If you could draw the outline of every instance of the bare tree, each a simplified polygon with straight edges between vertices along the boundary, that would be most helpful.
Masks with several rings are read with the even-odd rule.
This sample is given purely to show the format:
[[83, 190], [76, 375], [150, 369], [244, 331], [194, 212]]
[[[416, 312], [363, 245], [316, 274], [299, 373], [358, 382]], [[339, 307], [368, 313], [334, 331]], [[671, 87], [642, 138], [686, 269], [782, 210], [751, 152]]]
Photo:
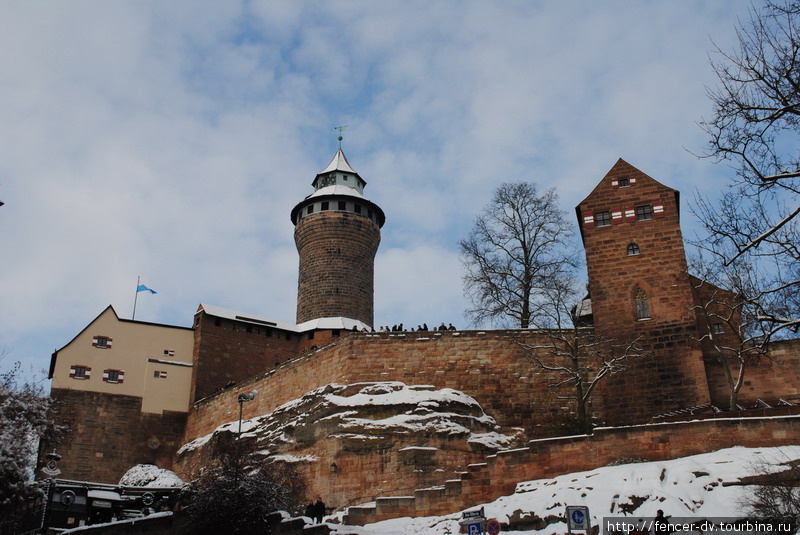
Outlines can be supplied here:
[[533, 318], [540, 314], [543, 306], [542, 292], [550, 288], [555, 280], [574, 269], [576, 262], [574, 255], [568, 248], [568, 243], [573, 234], [571, 225], [567, 223], [564, 212], [558, 207], [558, 196], [552, 188], [539, 195], [534, 183], [503, 183], [495, 190], [492, 200], [477, 218], [467, 238], [459, 242], [461, 261], [465, 268], [463, 279], [466, 294], [472, 304], [465, 312], [476, 325], [488, 319], [499, 325], [514, 325], [524, 328], [529, 327]]
[[[778, 454], [783, 456], [785, 460], [781, 463], [778, 458], [770, 462], [764, 461], [754, 466], [755, 475], [742, 478], [743, 483], [751, 485], [739, 504], [741, 509], [754, 517], [784, 523], [787, 527], [782, 527], [779, 531], [790, 532], [795, 532], [800, 523], [800, 467], [797, 460], [787, 456], [784, 452], [779, 450]], [[787, 529], [790, 524], [792, 529]], [[783, 468], [776, 471], [776, 468]]]
[[592, 428], [592, 416], [589, 409], [590, 401], [598, 385], [607, 377], [629, 370], [629, 360], [644, 357], [650, 354], [641, 346], [639, 337], [627, 341], [598, 335], [592, 326], [582, 324], [581, 315], [587, 301], [581, 300], [577, 282], [570, 277], [560, 279], [543, 293], [549, 303], [535, 319], [534, 324], [541, 329], [545, 341], [539, 344], [523, 344], [536, 368], [553, 373], [555, 379], [549, 386], [553, 388], [567, 387], [568, 394], [557, 395], [558, 399], [571, 400], [575, 405], [575, 419], [579, 431], [589, 433]]
[[[757, 268], [764, 283], [757, 294], [742, 294], [740, 298], [756, 307], [758, 320], [768, 324], [770, 337], [787, 328], [796, 332], [800, 324], [800, 234], [797, 223], [800, 210], [800, 151], [797, 143], [800, 132], [800, 1], [767, 0], [763, 6], [752, 6], [749, 20], [737, 27], [738, 47], [734, 52], [726, 52], [717, 47], [710, 63], [718, 79], [718, 86], [707, 91], [714, 107], [713, 117], [700, 123], [710, 137], [709, 148], [705, 156], [734, 164], [738, 171], [718, 206], [700, 198], [694, 210], [701, 220], [707, 235], [698, 241], [698, 245], [710, 254], [716, 267], [726, 267], [741, 259]], [[774, 310], [775, 302], [787, 305]]]
[[[729, 388], [728, 409], [737, 410], [739, 393], [744, 382], [747, 370], [761, 361], [770, 359], [768, 343], [774, 328], [771, 323], [762, 321], [760, 305], [747, 297], [761, 294], [759, 273], [741, 258], [720, 270], [718, 266], [703, 267], [700, 259], [694, 262], [694, 269], [700, 273], [702, 278], [691, 277], [696, 304], [694, 308], [700, 317], [699, 340], [706, 350], [721, 367]], [[709, 281], [722, 281], [728, 289], [724, 289]]]

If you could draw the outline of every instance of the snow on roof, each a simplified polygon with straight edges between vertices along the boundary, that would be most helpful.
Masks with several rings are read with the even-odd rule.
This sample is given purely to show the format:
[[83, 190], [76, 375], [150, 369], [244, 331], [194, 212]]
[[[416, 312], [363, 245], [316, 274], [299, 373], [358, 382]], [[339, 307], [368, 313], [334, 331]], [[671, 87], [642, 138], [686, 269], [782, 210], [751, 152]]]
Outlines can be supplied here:
[[351, 167], [344, 154], [341, 147], [334, 156], [332, 160], [324, 170], [323, 170], [318, 174], [321, 174], [337, 170], [357, 174], [357, 172]]
[[338, 184], [334, 185], [326, 186], [317, 190], [304, 199], [308, 199], [328, 195], [348, 196], [357, 198], [361, 200], [368, 200], [354, 188], [343, 185]]
[[320, 329], [331, 329], [352, 330], [354, 326], [360, 331], [365, 328], [370, 330], [370, 326], [358, 320], [341, 317], [330, 317], [313, 319], [299, 324], [275, 321], [262, 316], [240, 312], [216, 306], [201, 303], [200, 306], [207, 314], [212, 316], [265, 326], [288, 331], [300, 333]]
[[579, 302], [576, 307], [576, 316], [580, 317], [592, 315], [592, 303], [590, 298], [586, 297]]

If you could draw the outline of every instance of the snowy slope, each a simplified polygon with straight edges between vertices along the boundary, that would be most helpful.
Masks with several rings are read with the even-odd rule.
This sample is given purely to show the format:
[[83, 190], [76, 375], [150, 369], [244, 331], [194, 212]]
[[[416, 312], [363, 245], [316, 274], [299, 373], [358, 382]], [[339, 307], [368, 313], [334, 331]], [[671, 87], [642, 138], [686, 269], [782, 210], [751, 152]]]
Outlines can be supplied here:
[[[505, 525], [511, 521], [510, 531], [518, 535], [548, 535], [567, 532], [565, 524], [552, 518], [553, 523], [535, 520], [563, 516], [566, 505], [588, 505], [593, 525], [600, 525], [604, 516], [624, 516], [635, 521], [652, 520], [659, 508], [669, 517], [734, 517], [743, 512], [741, 502], [748, 492], [748, 486], [736, 485], [739, 478], [760, 473], [765, 466], [772, 466], [776, 472], [785, 469], [785, 464], [800, 458], [800, 445], [780, 448], [731, 448], [669, 461], [639, 463], [607, 467], [518, 484], [515, 494], [484, 504], [486, 517], [496, 519]], [[461, 513], [438, 517], [392, 519], [363, 527], [337, 526], [339, 532], [369, 535], [393, 535], [406, 534], [447, 535], [459, 533]]]

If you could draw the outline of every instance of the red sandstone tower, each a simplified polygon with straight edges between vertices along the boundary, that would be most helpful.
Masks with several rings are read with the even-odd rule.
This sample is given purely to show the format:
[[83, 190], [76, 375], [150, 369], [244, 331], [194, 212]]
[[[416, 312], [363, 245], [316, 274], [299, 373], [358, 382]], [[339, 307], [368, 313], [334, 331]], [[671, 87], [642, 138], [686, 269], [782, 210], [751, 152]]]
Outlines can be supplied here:
[[316, 176], [312, 183], [315, 191], [294, 207], [291, 213], [291, 219], [295, 226], [295, 240], [299, 255], [298, 295], [296, 320], [298, 324], [315, 319], [330, 317], [343, 317], [358, 320], [368, 325], [373, 326], [374, 258], [380, 242], [380, 230], [386, 219], [381, 208], [364, 197], [363, 190], [366, 183], [350, 165], [340, 147], [330, 164]]
[[576, 210], [586, 254], [593, 323], [598, 334], [624, 340], [640, 337], [654, 356], [634, 364], [633, 373], [616, 376], [607, 384], [603, 395], [606, 415], [625, 422], [709, 402], [703, 359], [697, 334], [692, 287], [688, 274], [679, 218], [679, 192], [664, 185], [620, 159]]

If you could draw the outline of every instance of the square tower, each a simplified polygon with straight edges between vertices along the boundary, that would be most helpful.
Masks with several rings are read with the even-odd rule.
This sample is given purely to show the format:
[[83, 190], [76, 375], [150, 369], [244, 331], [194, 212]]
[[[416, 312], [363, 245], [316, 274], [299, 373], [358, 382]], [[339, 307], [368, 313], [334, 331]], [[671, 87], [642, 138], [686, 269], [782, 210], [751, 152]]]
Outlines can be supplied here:
[[586, 255], [593, 322], [598, 334], [625, 341], [637, 338], [653, 355], [633, 364], [632, 374], [621, 374], [605, 385], [603, 396], [606, 414], [620, 419], [619, 423], [634, 421], [664, 412], [708, 403], [708, 390], [703, 360], [698, 339], [691, 282], [689, 278], [679, 219], [679, 192], [664, 185], [620, 159], [576, 209]]

